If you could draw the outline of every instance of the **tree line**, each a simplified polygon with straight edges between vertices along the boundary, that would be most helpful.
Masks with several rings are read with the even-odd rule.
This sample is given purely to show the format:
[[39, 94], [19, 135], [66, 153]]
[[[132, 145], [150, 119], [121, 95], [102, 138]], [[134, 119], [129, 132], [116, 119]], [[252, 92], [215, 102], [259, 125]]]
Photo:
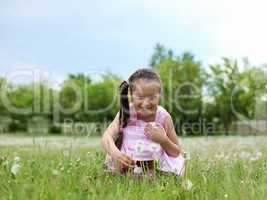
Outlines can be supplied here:
[[[244, 59], [241, 63], [234, 59], [226, 58], [222, 58], [220, 63], [216, 63], [205, 66], [201, 61], [197, 60], [193, 54], [189, 52], [185, 52], [180, 55], [176, 55], [172, 50], [167, 48], [160, 44], [156, 44], [149, 63], [150, 67], [160, 74], [162, 81], [163, 91], [161, 103], [171, 114], [178, 134], [185, 134], [198, 135], [220, 133], [229, 134], [230, 128], [233, 123], [237, 121], [248, 120], [267, 120], [267, 69], [266, 65], [254, 66], [249, 63], [248, 59]], [[69, 74], [59, 89], [52, 88], [45, 80], [24, 84], [15, 84], [6, 80], [4, 77], [0, 78], [1, 97], [0, 102], [0, 126], [5, 127], [8, 132], [23, 131], [27, 131], [29, 124], [40, 123], [45, 123], [49, 125], [49, 132], [61, 133], [58, 124], [63, 123], [65, 119], [70, 119], [74, 122], [103, 122], [111, 121], [119, 110], [118, 97], [118, 88], [123, 78], [111, 73], [106, 73], [102, 75], [100, 80], [92, 80], [91, 75], [79, 74]]]

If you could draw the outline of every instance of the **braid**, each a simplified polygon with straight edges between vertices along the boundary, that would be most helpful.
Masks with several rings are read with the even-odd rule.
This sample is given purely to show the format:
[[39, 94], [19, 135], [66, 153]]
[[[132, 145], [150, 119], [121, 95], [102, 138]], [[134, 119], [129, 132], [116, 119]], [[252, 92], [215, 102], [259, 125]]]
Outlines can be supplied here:
[[129, 118], [129, 107], [128, 92], [129, 84], [125, 81], [123, 81], [120, 86], [120, 110], [119, 117], [120, 121], [120, 125], [123, 129], [127, 124], [127, 122]]
[[117, 140], [115, 142], [116, 145], [120, 150], [121, 148], [123, 137], [123, 128], [127, 126], [127, 124], [129, 117], [129, 107], [128, 92], [129, 84], [125, 81], [123, 81], [120, 86], [119, 88], [120, 90], [120, 103], [119, 120], [119, 136]]

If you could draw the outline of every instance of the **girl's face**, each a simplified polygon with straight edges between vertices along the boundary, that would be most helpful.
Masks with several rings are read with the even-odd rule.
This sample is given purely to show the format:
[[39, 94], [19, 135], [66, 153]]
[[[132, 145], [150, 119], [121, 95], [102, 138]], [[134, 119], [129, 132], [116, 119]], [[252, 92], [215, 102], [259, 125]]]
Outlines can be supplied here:
[[161, 86], [160, 85], [157, 81], [141, 79], [137, 79], [139, 80], [134, 81], [132, 89], [131, 98], [132, 96], [132, 102], [139, 117], [144, 118], [150, 117], [154, 115], [155, 114], [157, 109], [157, 105], [159, 104], [161, 95], [160, 94], [160, 90]]

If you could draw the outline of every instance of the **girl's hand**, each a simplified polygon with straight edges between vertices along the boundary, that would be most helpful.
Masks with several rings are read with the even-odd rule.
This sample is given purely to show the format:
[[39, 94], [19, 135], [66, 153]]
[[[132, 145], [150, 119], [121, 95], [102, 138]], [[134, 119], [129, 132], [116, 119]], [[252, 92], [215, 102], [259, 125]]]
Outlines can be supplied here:
[[136, 166], [135, 165], [135, 162], [132, 158], [125, 154], [119, 151], [114, 155], [115, 160], [117, 160], [122, 164], [125, 166], [132, 167]]
[[166, 142], [168, 138], [167, 138], [165, 130], [159, 123], [148, 123], [145, 127], [144, 131], [146, 136], [153, 141], [157, 143], [162, 144]]

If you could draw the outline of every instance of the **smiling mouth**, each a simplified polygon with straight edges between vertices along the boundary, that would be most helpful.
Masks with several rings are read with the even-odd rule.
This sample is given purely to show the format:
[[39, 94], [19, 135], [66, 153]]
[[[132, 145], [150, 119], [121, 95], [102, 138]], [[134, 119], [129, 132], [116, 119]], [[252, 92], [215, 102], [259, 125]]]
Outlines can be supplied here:
[[152, 112], [152, 109], [142, 108], [141, 107], [141, 111], [148, 112]]

